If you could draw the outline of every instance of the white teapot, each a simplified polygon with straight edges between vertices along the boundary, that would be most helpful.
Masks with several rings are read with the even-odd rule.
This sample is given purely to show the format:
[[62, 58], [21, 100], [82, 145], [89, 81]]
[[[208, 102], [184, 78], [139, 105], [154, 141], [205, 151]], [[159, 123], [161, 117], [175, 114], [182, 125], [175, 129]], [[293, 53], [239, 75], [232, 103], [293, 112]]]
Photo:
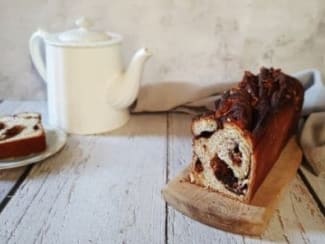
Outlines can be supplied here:
[[[130, 117], [128, 108], [135, 100], [137, 96], [144, 64], [147, 59], [151, 54], [146, 48], [138, 50], [134, 56], [126, 72], [123, 72], [121, 49], [122, 37], [116, 33], [89, 31], [91, 24], [89, 20], [82, 18], [75, 21], [78, 28], [59, 33], [50, 34], [42, 30], [36, 31], [31, 37], [29, 42], [30, 54], [33, 62], [40, 75], [47, 84], [47, 92], [49, 119], [50, 124], [61, 128], [71, 133], [86, 134], [100, 133], [115, 129], [125, 124]], [[42, 42], [45, 42], [45, 61], [42, 56]]]

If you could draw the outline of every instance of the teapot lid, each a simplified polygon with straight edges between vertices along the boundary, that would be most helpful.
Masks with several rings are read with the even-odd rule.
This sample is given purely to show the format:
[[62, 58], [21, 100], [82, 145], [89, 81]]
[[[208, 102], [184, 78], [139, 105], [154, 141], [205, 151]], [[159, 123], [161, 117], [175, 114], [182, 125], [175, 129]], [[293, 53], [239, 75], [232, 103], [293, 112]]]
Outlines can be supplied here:
[[84, 17], [81, 17], [74, 22], [78, 28], [73, 29], [60, 33], [48, 36], [47, 40], [51, 44], [59, 46], [84, 47], [92, 47], [99, 46], [108, 45], [120, 42], [122, 38], [119, 34], [114, 33], [99, 31], [89, 30], [92, 25], [92, 21]]

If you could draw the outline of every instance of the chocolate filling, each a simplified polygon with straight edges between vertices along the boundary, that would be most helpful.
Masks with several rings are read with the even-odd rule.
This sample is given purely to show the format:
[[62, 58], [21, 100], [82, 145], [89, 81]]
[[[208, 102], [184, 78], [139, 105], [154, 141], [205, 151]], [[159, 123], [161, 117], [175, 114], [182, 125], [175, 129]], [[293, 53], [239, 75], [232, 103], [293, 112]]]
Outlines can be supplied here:
[[0, 130], [4, 129], [5, 128], [5, 124], [2, 122], [0, 122]]
[[216, 155], [211, 161], [210, 164], [211, 168], [212, 168], [217, 179], [223, 183], [227, 189], [234, 193], [239, 195], [243, 195], [244, 194], [244, 190], [247, 189], [247, 184], [243, 185], [240, 185], [237, 177], [235, 177], [233, 172], [227, 165], [227, 164]]
[[203, 171], [203, 167], [202, 162], [198, 159], [197, 159], [194, 165], [194, 169], [197, 173], [201, 173]]
[[239, 146], [237, 143], [235, 147], [233, 150], [229, 151], [229, 155], [232, 161], [235, 165], [240, 166], [242, 162], [242, 154], [240, 150], [239, 151]]
[[210, 138], [215, 131], [209, 132], [211, 131], [204, 131], [200, 133], [201, 134], [196, 137], [197, 138], [202, 138], [200, 137], [206, 138]]
[[14, 126], [8, 129], [4, 132], [4, 137], [0, 139], [3, 140], [4, 140], [15, 136], [22, 132], [25, 128], [26, 127], [19, 125], [15, 125], [17, 126]]

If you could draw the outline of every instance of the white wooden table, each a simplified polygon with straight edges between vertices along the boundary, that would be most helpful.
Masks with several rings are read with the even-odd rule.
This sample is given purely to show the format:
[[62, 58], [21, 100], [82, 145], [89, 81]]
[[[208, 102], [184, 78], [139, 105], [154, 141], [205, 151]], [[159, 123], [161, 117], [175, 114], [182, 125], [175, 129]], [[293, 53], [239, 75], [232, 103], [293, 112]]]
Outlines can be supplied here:
[[[168, 207], [163, 200], [160, 192], [168, 180], [174, 176], [189, 163], [191, 156], [190, 116], [186, 115], [161, 113], [163, 114], [133, 116], [126, 126], [114, 132], [93, 136], [69, 136], [67, 144], [61, 152], [53, 157], [32, 166], [0, 171], [0, 243], [148, 243], [255, 243], [268, 242], [297, 243], [325, 243], [325, 219], [313, 197], [298, 174], [281, 201], [264, 235], [260, 237], [253, 237], [231, 234], [203, 225], [188, 218]], [[45, 102], [25, 102], [5, 101], [0, 104], [0, 115], [15, 113], [21, 111], [39, 111], [47, 118]]]

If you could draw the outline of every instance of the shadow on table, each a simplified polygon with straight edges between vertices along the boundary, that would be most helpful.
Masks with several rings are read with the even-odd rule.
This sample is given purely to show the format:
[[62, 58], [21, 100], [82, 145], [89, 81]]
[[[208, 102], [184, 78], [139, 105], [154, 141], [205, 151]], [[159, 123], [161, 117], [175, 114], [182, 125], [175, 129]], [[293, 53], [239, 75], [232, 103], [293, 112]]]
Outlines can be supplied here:
[[[128, 123], [122, 127], [116, 130], [101, 134], [93, 135], [99, 138], [110, 137], [148, 137], [148, 139], [155, 137], [167, 137], [168, 133], [170, 135], [181, 137], [191, 137], [191, 120], [193, 116], [187, 114], [181, 113], [172, 113], [159, 112], [155, 113], [146, 113], [136, 114], [132, 115]], [[183, 128], [178, 130], [173, 127], [181, 125]]]
[[[160, 113], [158, 114], [148, 114], [134, 115], [126, 125], [114, 131], [101, 134], [84, 136], [80, 135], [69, 135], [67, 143], [61, 151], [44, 161], [36, 164], [28, 175], [29, 179], [41, 177], [46, 174], [54, 175], [73, 168], [74, 171], [78, 171], [82, 167], [90, 160], [94, 157], [104, 161], [106, 153], [108, 161], [112, 153], [124, 153], [128, 150], [127, 146], [131, 146], [135, 144], [141, 151], [141, 145], [147, 145], [146, 140], [166, 140], [161, 144], [165, 145], [171, 136], [185, 139], [191, 145], [190, 124], [191, 116], [183, 114], [174, 114]], [[13, 175], [21, 174], [23, 170], [21, 167], [19, 171], [18, 169], [5, 170], [1, 176], [0, 180], [12, 180]], [[178, 131], [177, 126], [186, 127]], [[14, 174], [15, 170], [20, 173]], [[138, 138], [140, 141], [133, 141]], [[169, 137], [166, 136], [169, 131]], [[167, 150], [162, 147], [161, 150]], [[101, 148], [96, 150], [96, 147]]]

